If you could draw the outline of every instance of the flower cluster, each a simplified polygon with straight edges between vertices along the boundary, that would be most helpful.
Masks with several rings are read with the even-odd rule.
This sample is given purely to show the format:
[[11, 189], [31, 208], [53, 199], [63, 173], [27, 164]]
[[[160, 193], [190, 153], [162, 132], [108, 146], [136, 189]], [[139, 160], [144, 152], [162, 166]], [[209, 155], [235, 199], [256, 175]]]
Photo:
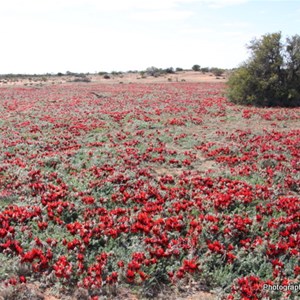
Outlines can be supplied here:
[[[84, 85], [46, 86], [40, 89], [0, 88], [1, 133], [0, 148], [0, 253], [16, 263], [26, 266], [30, 270], [23, 275], [12, 274], [6, 283], [13, 285], [33, 281], [39, 277], [50, 284], [61, 282], [65, 288], [77, 286], [87, 289], [94, 298], [102, 292], [124, 284], [146, 287], [156, 282], [173, 283], [191, 277], [210, 287], [227, 287], [228, 299], [260, 299], [269, 295], [262, 293], [262, 285], [269, 282], [297, 281], [300, 277], [299, 257], [300, 241], [299, 215], [300, 211], [300, 152], [300, 109], [280, 109], [246, 108], [233, 105], [222, 96], [225, 85], [202, 83], [186, 83], [111, 85]], [[108, 97], [94, 98], [95, 92], [103, 93]], [[4, 264], [5, 272], [11, 268]]]

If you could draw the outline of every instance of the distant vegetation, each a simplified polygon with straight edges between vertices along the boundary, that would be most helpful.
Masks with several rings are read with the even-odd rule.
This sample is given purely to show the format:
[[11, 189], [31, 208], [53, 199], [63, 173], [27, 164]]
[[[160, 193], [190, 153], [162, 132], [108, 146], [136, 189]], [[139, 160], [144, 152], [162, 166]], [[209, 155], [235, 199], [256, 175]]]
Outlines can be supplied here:
[[201, 72], [204, 74], [207, 73], [213, 73], [211, 74], [217, 77], [222, 76], [227, 70], [219, 68], [213, 67], [212, 68], [206, 67], [201, 68], [201, 66], [196, 64], [197, 65], [193, 65], [191, 69], [185, 69], [178, 67], [177, 66], [175, 70], [173, 69], [175, 68], [171, 67], [165, 69], [159, 68], [152, 66], [153, 67], [148, 67], [146, 70], [140, 71], [140, 73], [142, 77], [149, 76], [157, 77], [168, 74], [174, 74], [178, 72], [192, 71]]
[[201, 69], [201, 66], [197, 64], [196, 64], [192, 66], [192, 70], [198, 72], [202, 72], [203, 74], [205, 73], [209, 73], [209, 72], [218, 77], [218, 76], [222, 76], [225, 72], [227, 70], [215, 67], [210, 68], [206, 67], [202, 67]]
[[25, 80], [35, 82], [43, 81], [44, 82], [58, 77], [62, 79], [63, 76], [65, 80], [71, 82], [91, 82], [91, 76], [101, 76], [105, 79], [110, 79], [116, 77], [122, 78], [125, 74], [136, 74], [141, 76], [141, 78], [152, 77], [156, 78], [161, 76], [191, 71], [201, 72], [202, 74], [206, 74], [210, 73], [210, 75], [218, 77], [223, 76], [224, 73], [230, 71], [224, 69], [213, 67], [202, 67], [198, 64], [194, 64], [190, 69], [186, 69], [179, 67], [174, 68], [172, 67], [164, 68], [160, 68], [153, 66], [149, 67], [144, 70], [140, 71], [136, 70], [130, 70], [126, 72], [118, 71], [106, 72], [108, 71], [101, 71], [93, 73], [72, 72], [70, 71], [54, 73], [38, 74], [0, 74], [0, 81], [4, 82], [16, 82], [19, 80]]
[[152, 66], [150, 67], [149, 67], [145, 70], [140, 72], [141, 75], [144, 76], [146, 75], [147, 76], [159, 77], [159, 76], [167, 74], [174, 74], [175, 72], [174, 68], [172, 67], [167, 68], [165, 69], [159, 68]]
[[252, 52], [249, 60], [236, 70], [233, 73], [228, 82], [229, 86], [228, 96], [231, 101], [238, 104], [261, 106], [279, 106], [292, 107], [300, 105], [300, 36], [296, 35], [286, 39], [285, 43], [282, 42], [282, 36], [280, 32], [276, 33], [267, 34], [258, 39], [251, 41], [247, 48]]
[[194, 66], [193, 64], [192, 70], [195, 71], [200, 71], [201, 68], [200, 65], [196, 64]]
[[[218, 77], [218, 76], [222, 76], [226, 70], [214, 67], [215, 68], [208, 69], [208, 72], [210, 72], [214, 75]], [[202, 71], [202, 72], [206, 73], [203, 71]], [[205, 67], [204, 69], [206, 69]]]

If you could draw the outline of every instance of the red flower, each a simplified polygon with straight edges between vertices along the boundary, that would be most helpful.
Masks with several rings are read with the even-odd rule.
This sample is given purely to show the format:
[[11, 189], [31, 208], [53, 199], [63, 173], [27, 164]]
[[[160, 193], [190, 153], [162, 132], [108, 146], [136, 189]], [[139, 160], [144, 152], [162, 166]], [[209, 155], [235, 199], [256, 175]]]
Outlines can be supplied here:
[[228, 263], [231, 264], [236, 258], [236, 257], [233, 253], [229, 252], [227, 253], [226, 254], [226, 258]]
[[94, 197], [88, 196], [83, 196], [85, 197], [81, 197], [83, 198], [81, 199], [83, 203], [88, 204], [93, 204], [95, 201]]
[[124, 262], [123, 261], [119, 261], [118, 264], [119, 267], [122, 268], [124, 267]]
[[15, 277], [11, 277], [8, 282], [8, 283], [12, 285], [16, 285], [17, 283], [17, 279]]
[[116, 272], [112, 272], [110, 276], [108, 276], [106, 280], [108, 284], [113, 284], [117, 282], [118, 277], [118, 273]]
[[133, 282], [135, 277], [135, 275], [134, 271], [133, 271], [129, 269], [128, 268], [126, 275], [127, 279], [129, 282]]
[[197, 260], [193, 259], [191, 260], [184, 260], [183, 263], [183, 270], [186, 272], [192, 273], [196, 271], [197, 269], [198, 271], [198, 266], [199, 264], [195, 261]]
[[138, 272], [138, 273], [142, 281], [145, 281], [148, 277], [149, 276], [145, 273], [141, 271]]
[[67, 259], [65, 256], [60, 256], [59, 258], [53, 266], [53, 268], [55, 271], [55, 275], [59, 278], [69, 278], [72, 272], [72, 265]]
[[300, 266], [296, 266], [294, 269], [294, 273], [296, 277], [297, 276], [300, 274]]

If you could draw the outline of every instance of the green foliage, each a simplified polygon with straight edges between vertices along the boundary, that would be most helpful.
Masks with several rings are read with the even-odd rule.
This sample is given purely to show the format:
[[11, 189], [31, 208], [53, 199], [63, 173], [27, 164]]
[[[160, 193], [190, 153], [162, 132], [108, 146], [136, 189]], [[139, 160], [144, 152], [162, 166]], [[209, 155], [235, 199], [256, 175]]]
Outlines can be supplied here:
[[163, 71], [168, 74], [174, 74], [175, 72], [173, 67], [170, 67], [163, 70]]
[[148, 67], [146, 70], [147, 75], [155, 77], [157, 77], [161, 75], [160, 69], [156, 67], [152, 66], [153, 67]]
[[222, 76], [224, 72], [224, 70], [220, 68], [213, 67], [213, 68], [210, 69], [210, 71], [214, 74], [212, 75], [219, 77], [217, 76]]
[[233, 103], [258, 106], [296, 106], [300, 105], [300, 36], [296, 35], [286, 39], [285, 45], [281, 41], [281, 32], [263, 35], [261, 39], [254, 39], [247, 48], [252, 52], [249, 60], [235, 70], [229, 79], [229, 86], [228, 97]]
[[149, 76], [158, 77], [167, 74], [174, 74], [175, 72], [174, 68], [172, 67], [170, 67], [165, 69], [159, 68], [152, 66], [153, 67], [148, 67], [145, 71], [141, 72], [142, 77], [145, 73]]
[[209, 68], [207, 67], [203, 67], [200, 69], [202, 73], [208, 73], [209, 72]]
[[80, 76], [75, 76], [76, 78], [72, 81], [75, 82], [87, 82], [85, 83], [91, 82], [91, 79], [84, 75]]
[[123, 74], [123, 72], [119, 71], [113, 71], [112, 70], [111, 75], [116, 76], [122, 76]]
[[194, 66], [193, 64], [192, 70], [195, 71], [200, 71], [201, 68], [200, 65], [196, 64]]

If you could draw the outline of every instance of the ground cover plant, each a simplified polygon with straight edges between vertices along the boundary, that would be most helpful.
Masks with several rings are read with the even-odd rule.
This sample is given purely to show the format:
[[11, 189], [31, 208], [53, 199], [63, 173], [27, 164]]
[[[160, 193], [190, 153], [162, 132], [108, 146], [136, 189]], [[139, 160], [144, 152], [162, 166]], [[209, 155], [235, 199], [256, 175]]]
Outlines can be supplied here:
[[25, 296], [24, 288], [34, 283], [42, 290], [48, 290], [64, 299], [108, 299], [117, 297], [124, 288], [141, 297], [156, 298], [163, 292], [165, 298], [192, 286], [210, 291], [225, 299], [296, 299], [297, 292], [292, 290], [272, 291], [263, 289], [264, 284], [292, 285], [299, 283], [300, 270], [299, 259], [300, 233], [299, 229], [300, 203], [300, 108], [251, 108], [231, 104], [224, 96], [226, 86], [220, 83], [113, 84], [70, 83], [39, 88], [0, 88], [0, 148], [0, 273], [1, 287], [7, 298], [20, 289]]

